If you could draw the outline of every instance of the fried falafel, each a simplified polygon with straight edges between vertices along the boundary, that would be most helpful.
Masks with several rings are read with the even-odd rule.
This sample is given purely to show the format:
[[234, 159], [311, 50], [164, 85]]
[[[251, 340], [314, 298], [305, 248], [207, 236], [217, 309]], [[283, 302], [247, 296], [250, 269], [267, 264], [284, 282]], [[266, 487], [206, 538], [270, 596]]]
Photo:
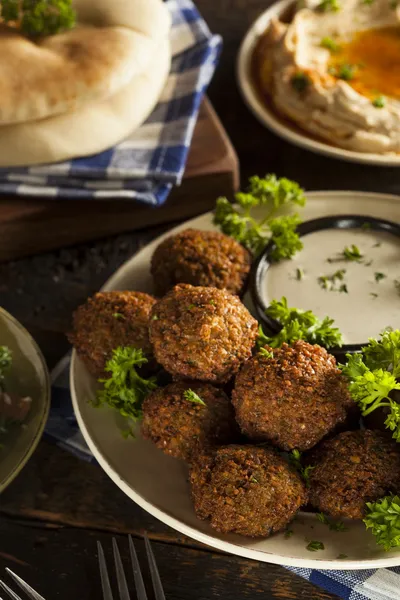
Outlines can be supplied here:
[[270, 352], [270, 356], [258, 353], [244, 365], [236, 377], [232, 400], [236, 413], [236, 418], [244, 434], [254, 441], [268, 441], [282, 450], [296, 449], [303, 451], [311, 448], [340, 423], [346, 421], [348, 410], [353, 410], [355, 406], [349, 394], [346, 381], [337, 367], [335, 358], [319, 346], [300, 340], [290, 346], [285, 343], [278, 349], [266, 348]]
[[225, 383], [237, 372], [241, 364], [250, 357], [258, 334], [258, 324], [237, 296], [232, 295], [225, 291], [206, 287], [196, 287], [186, 284], [180, 284], [174, 288], [152, 308], [150, 323], [150, 338], [157, 361], [176, 379], [188, 379], [208, 382]]
[[[197, 455], [206, 448], [218, 444], [225, 444], [237, 441], [239, 434], [239, 430], [235, 420], [232, 404], [224, 392], [207, 383], [189, 382], [178, 382], [156, 390], [147, 397], [143, 405], [142, 435], [145, 439], [149, 439], [167, 454], [190, 462], [191, 458]], [[203, 403], [191, 401], [184, 394], [189, 390], [194, 391]]]
[[300, 477], [274, 449], [267, 447], [243, 446], [233, 445], [218, 448], [207, 454], [202, 454], [192, 466], [190, 473], [191, 492], [197, 516], [203, 520], [209, 520], [212, 527], [220, 533], [235, 533], [252, 537], [266, 537], [285, 528], [288, 523], [294, 518], [299, 508], [307, 502], [307, 492], [304, 484]]
[[231, 237], [218, 232], [188, 229], [165, 239], [156, 249], [151, 260], [151, 272], [153, 276], [156, 295], [162, 296], [179, 283], [186, 283], [191, 285], [224, 289], [234, 294], [239, 294], [243, 291], [251, 265], [251, 255], [247, 250]]
[[104, 370], [107, 362], [112, 356], [112, 351], [120, 346], [131, 346], [142, 349], [147, 358], [152, 359], [152, 350], [148, 333], [150, 311], [156, 300], [151, 296], [145, 293], [133, 291], [111, 291], [97, 293], [77, 309], [73, 316], [73, 329], [68, 338], [75, 348], [78, 355], [86, 365], [91, 374], [98, 378], [105, 375]]
[[309, 490], [310, 502], [313, 507], [329, 516], [356, 519], [362, 519], [365, 514], [366, 502], [373, 502], [390, 493], [400, 493], [400, 450], [394, 440], [389, 440], [382, 432], [367, 430], [359, 430], [342, 433], [335, 437], [325, 441], [314, 449], [307, 458], [307, 463], [313, 466], [309, 478]]

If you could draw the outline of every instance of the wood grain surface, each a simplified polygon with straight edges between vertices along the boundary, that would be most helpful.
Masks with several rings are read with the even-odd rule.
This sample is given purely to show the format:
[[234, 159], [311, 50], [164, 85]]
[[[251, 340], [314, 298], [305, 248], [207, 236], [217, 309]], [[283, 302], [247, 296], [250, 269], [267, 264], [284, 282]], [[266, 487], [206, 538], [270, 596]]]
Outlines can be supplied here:
[[[64, 451], [54, 447], [44, 440], [26, 468], [0, 498], [0, 574], [6, 565], [13, 567], [40, 589], [47, 599], [73, 600], [100, 599], [95, 540], [101, 539], [110, 557], [111, 536], [131, 532], [137, 539], [141, 562], [146, 565], [140, 538], [145, 529], [153, 541], [168, 599], [259, 598], [266, 600], [334, 600], [334, 596], [324, 592], [281, 567], [223, 555], [183, 537], [150, 516], [124, 496], [98, 467], [81, 462]], [[197, 0], [197, 5], [207, 20], [211, 29], [224, 36], [224, 47], [219, 68], [209, 90], [209, 96], [234, 144], [240, 160], [243, 182], [250, 174], [272, 172], [298, 180], [307, 189], [349, 189], [395, 193], [400, 191], [400, 171], [396, 168], [367, 167], [318, 156], [290, 145], [263, 128], [250, 113], [243, 103], [235, 81], [235, 62], [240, 42], [248, 26], [270, 3], [262, 0]], [[63, 333], [68, 329], [73, 309], [102, 285], [112, 272], [141, 247], [169, 227], [165, 225], [108, 238], [90, 245], [82, 245], [0, 265], [0, 303], [24, 323], [39, 342], [51, 367], [69, 348]], [[126, 558], [126, 538], [119, 538], [121, 547]]]

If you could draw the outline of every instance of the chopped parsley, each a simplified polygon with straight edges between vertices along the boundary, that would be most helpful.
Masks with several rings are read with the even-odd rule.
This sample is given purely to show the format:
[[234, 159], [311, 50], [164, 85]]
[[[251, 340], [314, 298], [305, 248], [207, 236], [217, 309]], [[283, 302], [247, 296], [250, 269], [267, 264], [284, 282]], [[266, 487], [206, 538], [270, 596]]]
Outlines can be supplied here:
[[306, 547], [307, 550], [313, 552], [326, 549], [323, 543], [319, 541], [311, 541]]
[[12, 362], [12, 354], [10, 350], [7, 346], [0, 346], [0, 390], [4, 390], [4, 385], [5, 377], [11, 366]]
[[372, 105], [377, 108], [384, 108], [386, 103], [385, 98], [381, 95], [376, 97], [372, 100]]
[[373, 248], [380, 247], [381, 247], [382, 243], [380, 242], [378, 242], [374, 244], [373, 247]]
[[199, 395], [189, 388], [190, 389], [185, 390], [183, 396], [184, 394], [184, 398], [190, 402], [204, 406], [207, 406], [205, 402], [201, 399]]
[[284, 342], [290, 344], [297, 340], [304, 340], [312, 344], [318, 344], [328, 348], [342, 345], [342, 336], [338, 328], [333, 327], [334, 320], [326, 316], [322, 321], [310, 310], [306, 311], [288, 307], [287, 298], [283, 297], [280, 301], [274, 299], [266, 311], [266, 315], [280, 323], [282, 327], [281, 331], [277, 334], [270, 336], [265, 335], [260, 325], [259, 330], [259, 337], [257, 342], [258, 348], [267, 345], [273, 348], [281, 347]]
[[273, 358], [273, 352], [270, 351], [263, 347], [261, 347], [259, 351], [259, 354], [262, 355], [262, 356], [270, 359]]
[[155, 321], [155, 320], [159, 320], [159, 318], [156, 314], [152, 316], [152, 320]]
[[347, 559], [348, 557], [348, 555], [342, 553], [338, 555], [337, 558], [338, 559]]
[[339, 67], [337, 74], [338, 78], [346, 81], [350, 81], [354, 79], [357, 67], [356, 65], [348, 64], [344, 64]]
[[374, 275], [375, 281], [378, 282], [387, 277], [384, 273], [380, 272], [375, 272]]
[[117, 313], [113, 313], [113, 315], [112, 315], [115, 319], [124, 320], [125, 318], [125, 316], [121, 313], [115, 312]]
[[322, 0], [317, 6], [317, 10], [321, 12], [338, 12], [340, 9], [340, 5], [338, 0]]
[[294, 533], [294, 531], [289, 529], [285, 531], [284, 535], [285, 539], [289, 539]]
[[343, 255], [346, 260], [351, 261], [355, 261], [360, 262], [363, 258], [363, 256], [357, 246], [353, 244], [349, 247], [345, 247], [343, 251]]
[[291, 77], [290, 82], [293, 88], [299, 93], [303, 93], [308, 87], [310, 83], [310, 79], [308, 75], [306, 73], [302, 72], [297, 72]]
[[339, 290], [340, 293], [344, 293], [348, 294], [348, 289], [346, 284], [344, 283], [340, 285]]
[[324, 48], [329, 50], [330, 52], [335, 53], [339, 52], [340, 48], [340, 46], [332, 38], [328, 37], [324, 37], [321, 41], [320, 45]]
[[[321, 288], [326, 290], [335, 291], [347, 291], [347, 286], [343, 283], [338, 289], [337, 285], [338, 281], [343, 281], [346, 270], [344, 269], [340, 269], [331, 275], [326, 275], [318, 277], [318, 282]], [[346, 290], [343, 289], [346, 288]]]
[[378, 296], [378, 294], [374, 292], [370, 292], [370, 293], [369, 295], [375, 298], [379, 297]]
[[296, 279], [297, 281], [301, 281], [304, 277], [304, 270], [300, 268], [297, 268], [296, 271]]
[[296, 470], [300, 475], [308, 488], [310, 484], [309, 480], [311, 471], [315, 468], [310, 465], [303, 467], [301, 460], [302, 453], [299, 450], [295, 449], [289, 454], [289, 462]]

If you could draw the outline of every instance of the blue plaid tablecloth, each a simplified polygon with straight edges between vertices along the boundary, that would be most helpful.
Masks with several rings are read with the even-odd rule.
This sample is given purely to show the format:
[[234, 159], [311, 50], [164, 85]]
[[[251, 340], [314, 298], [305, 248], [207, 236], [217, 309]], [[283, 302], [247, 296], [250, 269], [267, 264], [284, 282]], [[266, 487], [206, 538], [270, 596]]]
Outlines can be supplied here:
[[[289, 570], [345, 600], [400, 600], [400, 567], [380, 569], [372, 569], [357, 571], [346, 571], [306, 569], [302, 568], [289, 568]], [[69, 374], [70, 356], [66, 356], [53, 371], [52, 378], [52, 406], [45, 434], [52, 442], [74, 454], [81, 459], [91, 462], [96, 462], [85, 442], [79, 428], [73, 412], [69, 388]], [[306, 600], [312, 600], [311, 596]]]
[[145, 123], [123, 142], [108, 150], [96, 155], [60, 163], [26, 168], [0, 169], [0, 194], [71, 199], [132, 199], [156, 206], [164, 203], [172, 187], [181, 182], [192, 137], [202, 99], [215, 70], [222, 43], [220, 36], [212, 34], [191, 0], [167, 0], [166, 4], [172, 16], [171, 43], [173, 56], [171, 71], [158, 104]]

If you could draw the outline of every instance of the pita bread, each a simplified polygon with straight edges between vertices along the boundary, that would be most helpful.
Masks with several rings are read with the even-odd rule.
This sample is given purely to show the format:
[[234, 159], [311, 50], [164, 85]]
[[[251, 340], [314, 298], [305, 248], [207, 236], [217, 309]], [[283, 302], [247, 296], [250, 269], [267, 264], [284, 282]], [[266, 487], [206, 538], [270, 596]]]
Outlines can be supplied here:
[[155, 50], [156, 42], [143, 35], [123, 27], [104, 27], [82, 26], [62, 34], [45, 38], [37, 45], [19, 34], [4, 27], [0, 29], [0, 124], [9, 124], [41, 119], [75, 109], [85, 103], [105, 99], [127, 85], [133, 77], [146, 70]]
[[130, 80], [146, 70], [160, 40], [168, 35], [170, 24], [169, 12], [160, 0], [77, 0], [76, 5], [79, 25], [72, 30], [33, 42], [16, 31], [0, 25], [0, 126], [47, 118], [73, 110], [84, 104], [105, 99], [127, 86]]
[[88, 23], [99, 26], [124, 26], [144, 34], [154, 39], [159, 39], [168, 35], [171, 23], [170, 13], [163, 2], [159, 0], [74, 0], [73, 4], [77, 12], [79, 21], [83, 23]]
[[100, 152], [118, 143], [127, 136], [146, 119], [156, 104], [167, 79], [170, 68], [171, 54], [168, 40], [164, 38], [158, 44], [146, 71], [133, 77], [129, 84], [107, 99], [83, 105], [75, 111], [43, 120], [0, 127], [0, 167], [13, 166], [26, 166], [63, 161], [79, 156], [86, 156]]

